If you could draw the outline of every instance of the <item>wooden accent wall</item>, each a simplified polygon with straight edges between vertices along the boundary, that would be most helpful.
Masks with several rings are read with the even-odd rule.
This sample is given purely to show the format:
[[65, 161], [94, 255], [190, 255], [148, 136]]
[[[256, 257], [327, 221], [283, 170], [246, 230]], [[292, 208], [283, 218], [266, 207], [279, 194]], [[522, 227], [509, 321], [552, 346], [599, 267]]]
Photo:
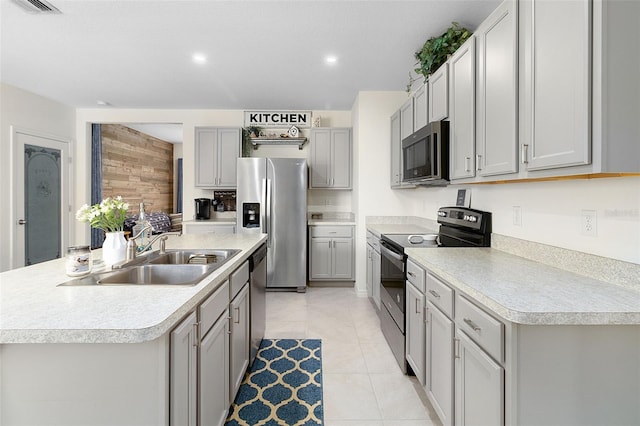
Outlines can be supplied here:
[[141, 133], [122, 125], [114, 124], [102, 124], [102, 184], [103, 198], [121, 195], [125, 201], [129, 203], [129, 214], [139, 214], [139, 202], [144, 202], [146, 213], [161, 211], [168, 213], [173, 213], [173, 145], [169, 143]]

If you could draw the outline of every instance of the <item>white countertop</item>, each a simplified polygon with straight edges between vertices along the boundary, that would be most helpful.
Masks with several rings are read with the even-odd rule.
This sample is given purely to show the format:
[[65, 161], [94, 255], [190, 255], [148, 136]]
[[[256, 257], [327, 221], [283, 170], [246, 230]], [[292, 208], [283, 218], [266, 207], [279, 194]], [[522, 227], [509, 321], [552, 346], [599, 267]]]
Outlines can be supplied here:
[[405, 251], [407, 255], [422, 266], [454, 287], [482, 304], [506, 320], [519, 324], [552, 325], [587, 325], [640, 324], [640, 288], [630, 288], [597, 280], [532, 261], [491, 248], [444, 248], [430, 249], [410, 248]]
[[341, 219], [334, 218], [330, 219], [308, 219], [308, 225], [315, 226], [352, 226], [356, 224], [353, 219]]
[[424, 226], [413, 224], [367, 224], [367, 229], [379, 238], [380, 238], [381, 234], [437, 234], [438, 232], [437, 228], [435, 229], [430, 229]]
[[0, 273], [0, 343], [135, 343], [153, 340], [167, 332], [187, 313], [212, 291], [266, 239], [266, 235], [244, 234], [214, 235], [199, 234], [195, 235], [170, 236], [166, 244], [167, 249], [187, 248], [230, 249], [243, 250], [196, 286], [99, 286], [56, 286], [61, 283], [73, 279], [65, 275], [65, 259], [60, 259]]
[[317, 225], [326, 226], [339, 226], [356, 225], [355, 216], [352, 212], [317, 212], [309, 211], [307, 217], [308, 217], [307, 224], [313, 226]]
[[212, 219], [200, 220], [193, 219], [191, 220], [186, 220], [181, 223], [186, 224], [192, 225], [195, 224], [199, 225], [202, 224], [235, 224], [237, 219], [233, 218], [210, 218]]

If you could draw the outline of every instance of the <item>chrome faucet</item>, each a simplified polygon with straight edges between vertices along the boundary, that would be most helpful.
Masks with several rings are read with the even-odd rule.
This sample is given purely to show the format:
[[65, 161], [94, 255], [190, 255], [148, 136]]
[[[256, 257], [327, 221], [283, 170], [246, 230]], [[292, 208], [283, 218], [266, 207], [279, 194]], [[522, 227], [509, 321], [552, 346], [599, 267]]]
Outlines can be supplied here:
[[144, 252], [148, 250], [152, 247], [153, 243], [159, 239], [161, 240], [160, 245], [160, 253], [165, 253], [165, 243], [168, 238], [168, 235], [181, 235], [181, 232], [167, 232], [159, 234], [154, 237], [146, 244], [142, 246], [138, 246], [135, 240], [141, 237], [142, 234], [151, 229], [151, 226], [146, 226], [136, 235], [132, 237], [131, 236], [127, 242], [126, 251], [126, 261], [134, 260], [138, 253]]
[[139, 231], [136, 235], [129, 237], [126, 247], [126, 261], [133, 260], [136, 256], [138, 252], [138, 247], [135, 240], [141, 237], [143, 234], [152, 229], [149, 224]]
[[155, 236], [145, 245], [141, 247], [138, 247], [137, 252], [143, 252], [149, 250], [152, 246], [154, 242], [160, 239], [160, 248], [159, 250], [160, 254], [164, 254], [166, 250], [166, 246], [165, 244], [167, 239], [169, 235], [175, 235], [180, 236], [183, 234], [180, 232], [164, 232], [166, 233], [159, 234]]

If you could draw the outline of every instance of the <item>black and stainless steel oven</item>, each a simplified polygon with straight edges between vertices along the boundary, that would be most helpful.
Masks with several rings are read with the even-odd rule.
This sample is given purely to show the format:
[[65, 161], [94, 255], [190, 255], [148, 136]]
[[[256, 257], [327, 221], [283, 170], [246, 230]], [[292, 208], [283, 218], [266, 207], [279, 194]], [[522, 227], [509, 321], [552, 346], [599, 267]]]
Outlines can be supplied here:
[[405, 248], [469, 247], [489, 247], [491, 231], [491, 213], [460, 207], [444, 207], [439, 209], [438, 214], [439, 232], [434, 239], [427, 236], [404, 234], [382, 234], [380, 243], [381, 257], [381, 282], [380, 293], [381, 307], [379, 312], [382, 331], [403, 373], [407, 373], [407, 366], [405, 358], [405, 308], [406, 286], [406, 259]]

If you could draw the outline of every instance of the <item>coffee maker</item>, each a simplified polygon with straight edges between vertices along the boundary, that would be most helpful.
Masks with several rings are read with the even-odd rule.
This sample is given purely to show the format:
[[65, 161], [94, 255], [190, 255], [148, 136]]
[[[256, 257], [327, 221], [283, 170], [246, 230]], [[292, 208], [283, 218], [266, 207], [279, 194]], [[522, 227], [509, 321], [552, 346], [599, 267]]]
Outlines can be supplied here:
[[195, 220], [206, 220], [210, 219], [210, 214], [211, 200], [207, 198], [197, 198], [193, 201], [195, 201]]

